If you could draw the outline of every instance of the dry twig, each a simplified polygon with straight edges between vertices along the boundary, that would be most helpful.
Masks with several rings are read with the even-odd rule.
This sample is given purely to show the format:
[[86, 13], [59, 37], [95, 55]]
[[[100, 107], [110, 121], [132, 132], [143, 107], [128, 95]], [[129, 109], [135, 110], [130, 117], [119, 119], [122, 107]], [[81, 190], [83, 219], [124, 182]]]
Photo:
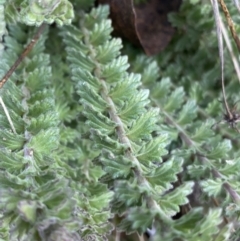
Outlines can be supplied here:
[[237, 35], [231, 16], [225, 3], [224, 0], [218, 0], [226, 18], [227, 22], [227, 23], [232, 34], [234, 40], [236, 44], [239, 51], [240, 53], [240, 40]]
[[[236, 126], [236, 123], [240, 121], [240, 115], [236, 113], [236, 108], [235, 104], [232, 110], [229, 108], [226, 96], [224, 78], [224, 58], [223, 49], [222, 30], [220, 18], [220, 14], [219, 12], [217, 0], [212, 0], [212, 4], [214, 13], [215, 21], [216, 25], [218, 42], [219, 52], [220, 61], [221, 69], [221, 83], [222, 87], [223, 101], [225, 108], [226, 112], [224, 115], [223, 120], [213, 125], [212, 127], [218, 124], [223, 121], [229, 123], [230, 126], [240, 132]], [[221, 1], [223, 0], [218, 0]]]
[[19, 65], [25, 57], [32, 49], [39, 38], [44, 29], [46, 25], [44, 22], [38, 29], [36, 33], [30, 42], [22, 53], [12, 66], [5, 75], [0, 81], [0, 90], [3, 86], [7, 81]]

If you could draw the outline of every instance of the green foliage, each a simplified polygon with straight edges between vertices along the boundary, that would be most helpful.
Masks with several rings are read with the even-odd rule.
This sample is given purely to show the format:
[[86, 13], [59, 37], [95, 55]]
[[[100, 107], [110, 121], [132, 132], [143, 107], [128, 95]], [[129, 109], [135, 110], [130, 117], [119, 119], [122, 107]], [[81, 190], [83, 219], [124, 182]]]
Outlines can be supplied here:
[[[106, 182], [110, 188], [114, 190], [114, 198], [112, 202], [112, 210], [121, 215], [126, 212], [129, 214], [119, 223], [119, 228], [128, 232], [132, 232], [137, 230], [141, 233], [151, 225], [153, 219], [157, 218], [169, 224], [171, 215], [175, 215], [179, 210], [179, 206], [188, 202], [186, 196], [192, 191], [192, 183], [180, 187], [166, 195], [164, 194], [173, 186], [157, 180], [161, 174], [166, 173], [167, 169], [171, 180], [176, 180], [176, 174], [181, 171], [181, 167], [168, 169], [173, 163], [166, 162], [162, 163], [161, 155], [167, 154], [165, 148], [168, 143], [167, 135], [159, 135], [155, 136], [154, 132], [158, 129], [155, 123], [157, 122], [159, 110], [146, 108], [149, 103], [147, 90], [137, 90], [141, 83], [139, 75], [128, 74], [126, 70], [128, 66], [126, 57], [118, 57], [121, 46], [120, 42], [110, 38], [109, 33], [109, 21], [102, 18], [107, 9], [98, 7], [80, 21], [80, 31], [74, 27], [67, 27], [61, 32], [67, 47], [67, 58], [70, 64], [72, 77], [80, 97], [80, 102], [84, 109], [82, 113], [88, 120], [84, 123], [89, 131], [95, 150], [101, 150], [98, 157], [95, 161], [100, 164], [107, 173]], [[142, 215], [138, 215], [140, 208], [152, 209], [151, 214], [143, 211]], [[134, 216], [140, 219], [138, 224], [132, 221]], [[111, 45], [111, 51], [101, 51]], [[104, 31], [95, 31], [100, 28], [107, 29]], [[172, 205], [168, 203], [167, 199], [172, 200]], [[93, 17], [97, 19], [97, 23], [92, 21]]]
[[38, 0], [28, 1], [30, 0], [15, 1], [9, 0], [11, 1], [7, 1], [5, 8], [6, 8], [5, 15], [7, 20], [11, 22], [20, 22], [24, 23], [28, 25], [39, 25], [43, 22], [51, 23], [55, 22], [60, 25], [66, 24], [70, 24], [73, 17], [74, 17], [72, 4], [67, 0], [46, 0], [36, 1]]
[[[240, 166], [237, 133], [225, 126], [211, 128], [222, 109], [221, 103], [217, 100], [220, 96], [218, 51], [211, 6], [208, 2], [183, 0], [180, 11], [169, 15], [169, 19], [176, 28], [174, 39], [162, 53], [154, 57], [148, 57], [112, 36], [112, 27], [107, 6], [93, 7], [94, 1], [79, 0], [25, 1], [0, 1], [0, 42], [1, 46], [0, 76], [3, 76], [21, 53], [35, 31], [31, 25], [37, 26], [44, 22], [58, 24], [49, 26], [28, 56], [23, 61], [0, 91], [0, 96], [5, 104], [13, 124], [13, 128], [4, 109], [0, 109], [0, 240], [46, 240], [117, 240], [120, 233], [131, 238], [135, 234], [141, 235], [148, 230], [152, 233], [151, 240], [239, 240], [239, 177]], [[232, 102], [236, 101], [239, 86], [229, 57], [225, 49], [226, 90]], [[75, 23], [70, 25], [75, 13]]]
[[[49, 67], [49, 60], [42, 51], [44, 44], [44, 37], [38, 43], [35, 50], [39, 49], [40, 52], [34, 57], [30, 56], [21, 67], [19, 74], [14, 74], [6, 84], [6, 91], [2, 90], [1, 95], [11, 116], [17, 133], [12, 132], [2, 108], [1, 111], [1, 131], [2, 135], [1, 144], [1, 196], [2, 226], [6, 227], [5, 232], [5, 237], [9, 236], [8, 240], [40, 240], [40, 236], [43, 237], [45, 232], [50, 226], [61, 225], [65, 223], [77, 223], [77, 219], [72, 216], [76, 203], [73, 198], [68, 198], [73, 196], [73, 190], [69, 187], [67, 178], [60, 172], [55, 171], [61, 168], [61, 164], [56, 161], [54, 151], [58, 148], [59, 142], [58, 114], [55, 109], [55, 105], [53, 95], [53, 91], [50, 87], [51, 70]], [[7, 50], [3, 52], [1, 63], [2, 68], [1, 73], [6, 71], [8, 64], [8, 56], [13, 52], [10, 45]], [[12, 26], [8, 38], [12, 38], [14, 31], [19, 33], [22, 31], [20, 27]], [[44, 58], [46, 61], [40, 66], [38, 66], [38, 61]], [[21, 46], [15, 36], [15, 50], [17, 45]], [[45, 223], [45, 227], [41, 228], [42, 223]]]
[[4, 2], [0, 2], [0, 55], [4, 47], [2, 44], [3, 36], [5, 34], [6, 30], [5, 26], [4, 11]]

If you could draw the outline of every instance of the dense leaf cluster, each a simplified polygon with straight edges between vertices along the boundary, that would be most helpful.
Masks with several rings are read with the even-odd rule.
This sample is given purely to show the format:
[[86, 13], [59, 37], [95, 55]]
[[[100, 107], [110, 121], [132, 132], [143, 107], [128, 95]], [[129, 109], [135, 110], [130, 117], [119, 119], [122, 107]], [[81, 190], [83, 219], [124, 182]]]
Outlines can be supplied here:
[[[58, 24], [48, 27], [34, 48], [0, 91], [0, 95], [8, 111], [0, 107], [0, 240], [77, 240], [118, 240], [126, 234], [130, 240], [139, 240], [148, 229], [152, 240], [238, 240], [238, 234], [238, 224], [240, 193], [239, 177], [240, 165], [237, 134], [225, 126], [217, 126], [216, 130], [210, 128], [215, 122], [214, 118], [221, 115], [220, 93], [218, 51], [211, 5], [202, 1], [184, 0], [179, 13], [170, 14], [169, 19], [176, 28], [176, 35], [172, 42], [159, 56], [147, 57], [120, 39], [111, 37], [112, 29], [108, 6], [93, 7], [94, 1], [79, 0], [29, 1], [0, 1], [0, 77], [4, 75], [21, 53], [35, 31], [31, 25], [39, 26], [42, 22]], [[234, 74], [233, 66], [226, 49], [226, 71], [227, 93], [232, 102], [236, 101], [239, 84]]]

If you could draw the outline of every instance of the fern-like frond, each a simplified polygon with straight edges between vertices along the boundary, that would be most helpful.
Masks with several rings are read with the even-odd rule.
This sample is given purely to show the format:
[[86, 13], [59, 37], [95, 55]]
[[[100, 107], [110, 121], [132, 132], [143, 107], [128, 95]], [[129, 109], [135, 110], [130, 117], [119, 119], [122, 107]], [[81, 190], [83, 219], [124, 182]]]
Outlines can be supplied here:
[[[212, 203], [216, 202], [215, 198], [222, 201], [221, 208], [225, 211], [225, 203], [230, 201], [229, 196], [235, 203], [239, 203], [239, 186], [237, 178], [238, 174], [239, 164], [238, 158], [233, 158], [232, 152], [233, 148], [231, 140], [227, 139], [221, 140], [220, 136], [215, 134], [211, 128], [214, 122], [209, 116], [209, 114], [216, 114], [216, 110], [220, 110], [218, 101], [214, 100], [209, 103], [207, 109], [208, 114], [202, 109], [202, 105], [206, 105], [206, 100], [208, 97], [207, 89], [210, 85], [204, 86], [205, 93], [198, 83], [188, 83], [189, 80], [181, 76], [176, 67], [175, 76], [170, 75], [173, 66], [168, 66], [166, 71], [160, 71], [157, 62], [144, 56], [138, 56], [132, 66], [133, 71], [142, 74], [143, 88], [150, 88], [150, 95], [153, 105], [160, 108], [162, 115], [159, 121], [168, 125], [167, 133], [171, 130], [172, 136], [170, 147], [170, 155], [183, 156], [185, 161], [181, 167], [188, 170], [188, 174], [184, 173], [179, 177], [186, 183], [190, 175], [190, 180], [194, 180], [196, 188], [200, 185], [202, 191], [206, 194]], [[213, 230], [207, 229], [206, 234], [210, 237], [216, 232], [222, 233], [217, 226], [222, 218], [219, 214]], [[201, 198], [196, 200], [197, 193], [193, 193], [190, 204], [195, 205], [204, 205]], [[173, 77], [173, 81], [168, 78], [161, 78], [160, 75], [169, 76]], [[210, 222], [209, 216], [204, 216], [204, 222]], [[181, 218], [183, 222], [187, 218], [187, 214]], [[181, 231], [187, 240], [192, 240], [185, 236], [185, 231]], [[186, 85], [178, 87], [180, 81]], [[215, 212], [212, 204], [212, 208], [209, 213]], [[188, 92], [190, 96], [186, 96], [185, 88]], [[200, 55], [200, 50], [197, 51], [196, 56]], [[194, 75], [190, 71], [185, 74], [191, 73], [192, 79]], [[165, 61], [161, 59], [161, 64]], [[180, 79], [175, 79], [178, 75]], [[226, 230], [231, 231], [226, 226]], [[205, 241], [206, 238], [200, 239]], [[193, 208], [190, 212], [194, 212]], [[201, 11], [196, 8], [196, 11]]]
[[[159, 110], [152, 108], [148, 109], [149, 99], [149, 91], [138, 89], [141, 84], [139, 75], [130, 74], [126, 71], [129, 66], [126, 56], [118, 56], [121, 45], [120, 41], [110, 38], [111, 26], [106, 17], [108, 11], [106, 7], [100, 7], [91, 11], [91, 13], [82, 17], [79, 28], [71, 27], [64, 28], [62, 35], [67, 46], [67, 58], [70, 64], [72, 77], [80, 97], [79, 101], [84, 108], [83, 114], [87, 119], [84, 125], [88, 126], [94, 150], [99, 152], [98, 161], [107, 173], [108, 186], [115, 191], [112, 209], [120, 214], [126, 213], [125, 217], [120, 224], [120, 228], [128, 232], [137, 231], [142, 232], [150, 226], [155, 218], [170, 224], [172, 215], [179, 211], [178, 206], [187, 202], [186, 196], [191, 193], [192, 187], [191, 183], [180, 188], [181, 197], [172, 193], [176, 198], [172, 198], [172, 206], [167, 210], [163, 203], [165, 192], [171, 188], [170, 181], [175, 180], [174, 176], [179, 172], [180, 168], [175, 168], [166, 173], [169, 184], [149, 181], [157, 178], [172, 161], [162, 163], [161, 155], [166, 154], [165, 147], [169, 143], [165, 135], [154, 136], [154, 132], [158, 129], [156, 125]], [[107, 51], [103, 52], [108, 46], [112, 46]], [[142, 215], [137, 215], [141, 209]], [[138, 218], [133, 220], [133, 216]]]
[[[65, 227], [65, 234], [73, 232], [79, 227], [79, 220], [72, 215], [76, 208], [76, 202], [73, 197], [74, 193], [73, 189], [69, 187], [69, 182], [67, 177], [63, 175], [64, 173], [62, 165], [57, 161], [55, 152], [59, 147], [59, 119], [55, 107], [54, 91], [50, 88], [51, 84], [51, 68], [49, 68], [49, 57], [43, 53], [45, 36], [39, 40], [39, 41], [34, 51], [22, 64], [16, 73], [11, 78], [1, 90], [1, 96], [8, 110], [14, 126], [16, 130], [16, 134], [12, 133], [10, 125], [2, 108], [0, 110], [1, 144], [0, 152], [1, 172], [0, 190], [1, 196], [0, 205], [2, 214], [1, 217], [1, 225], [4, 229], [6, 240], [46, 240], [56, 228]], [[20, 39], [15, 38], [14, 41], [8, 41], [7, 49], [3, 53], [1, 60], [1, 74], [3, 74], [11, 63], [10, 57], [17, 49], [21, 50], [21, 44], [17, 41], [23, 41], [23, 36], [27, 36], [21, 26], [11, 26], [8, 39], [13, 39], [11, 30], [16, 30]], [[66, 225], [76, 225], [73, 229]]]

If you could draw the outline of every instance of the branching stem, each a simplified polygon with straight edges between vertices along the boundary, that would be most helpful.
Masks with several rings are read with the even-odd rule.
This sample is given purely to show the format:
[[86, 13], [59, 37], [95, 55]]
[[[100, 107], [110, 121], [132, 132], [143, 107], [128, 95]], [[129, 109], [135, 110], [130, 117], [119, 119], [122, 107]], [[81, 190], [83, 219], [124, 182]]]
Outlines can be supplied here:
[[[203, 163], [209, 162], [207, 158], [201, 153], [195, 145], [194, 141], [192, 140], [191, 139], [177, 123], [164, 111], [163, 112], [163, 113], [166, 117], [168, 123], [176, 127], [179, 132], [179, 135], [184, 143], [189, 147], [194, 146], [197, 150], [197, 154], [199, 161], [201, 161]], [[227, 183], [224, 183], [223, 186], [232, 199], [235, 203], [240, 203], [240, 197], [236, 191]], [[222, 177], [220, 173], [217, 170], [213, 169], [212, 168], [212, 173], [215, 178], [220, 178]]]

